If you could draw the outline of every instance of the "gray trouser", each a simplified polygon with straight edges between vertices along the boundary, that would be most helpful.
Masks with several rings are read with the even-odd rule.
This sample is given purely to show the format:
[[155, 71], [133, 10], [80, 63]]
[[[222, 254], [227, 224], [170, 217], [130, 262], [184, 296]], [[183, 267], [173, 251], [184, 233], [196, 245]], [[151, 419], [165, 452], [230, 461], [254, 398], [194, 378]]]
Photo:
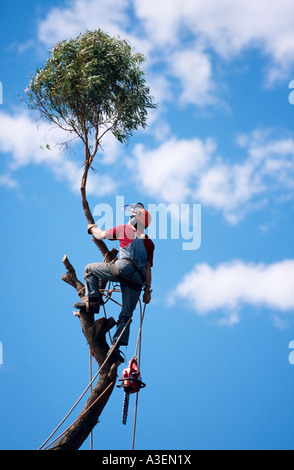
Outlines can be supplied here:
[[[108, 263], [99, 262], [97, 263], [88, 264], [85, 269], [85, 284], [86, 296], [90, 297], [99, 297], [99, 279], [107, 281], [117, 281], [117, 278], [113, 276]], [[122, 297], [122, 309], [119, 315], [116, 331], [114, 335], [113, 340], [117, 339], [129, 318], [131, 318], [135, 309], [140, 296], [140, 292], [130, 288], [123, 283], [121, 283]], [[131, 265], [121, 260], [116, 262], [119, 268], [119, 271], [125, 276], [136, 282], [140, 282], [141, 280], [139, 275]], [[118, 344], [127, 346], [130, 332], [130, 324], [126, 329]]]

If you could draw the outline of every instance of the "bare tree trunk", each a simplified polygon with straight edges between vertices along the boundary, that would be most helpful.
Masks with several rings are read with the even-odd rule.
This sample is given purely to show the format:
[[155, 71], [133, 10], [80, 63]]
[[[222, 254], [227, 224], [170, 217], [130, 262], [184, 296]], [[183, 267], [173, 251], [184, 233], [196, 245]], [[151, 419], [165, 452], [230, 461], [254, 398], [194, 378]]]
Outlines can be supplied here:
[[[116, 359], [115, 353], [105, 362], [109, 347], [105, 338], [106, 334], [116, 323], [112, 317], [108, 319], [104, 317], [94, 321], [94, 315], [79, 313], [78, 316], [80, 320], [82, 330], [87, 341], [91, 352], [98, 364], [99, 368], [103, 367], [100, 373], [98, 382], [94, 387], [83, 409], [78, 417], [72, 425], [68, 428], [64, 434], [51, 448], [51, 450], [78, 450], [97, 423], [100, 416], [112, 392], [115, 385], [117, 374], [117, 369], [120, 364]], [[66, 256], [64, 256], [63, 262], [68, 272], [62, 276], [62, 280], [74, 287], [83, 301], [84, 293], [84, 285], [78, 280], [74, 269]]]

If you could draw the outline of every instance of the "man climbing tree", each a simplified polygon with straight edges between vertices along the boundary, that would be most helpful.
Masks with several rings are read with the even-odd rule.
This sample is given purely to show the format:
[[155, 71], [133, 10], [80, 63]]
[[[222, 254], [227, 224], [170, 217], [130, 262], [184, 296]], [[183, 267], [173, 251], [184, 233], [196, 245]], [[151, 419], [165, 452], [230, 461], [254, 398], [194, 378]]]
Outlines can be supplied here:
[[[86, 190], [88, 173], [99, 150], [103, 137], [110, 132], [120, 143], [127, 143], [132, 136], [134, 131], [147, 126], [148, 110], [156, 107], [146, 85], [144, 72], [141, 67], [145, 59], [142, 55], [134, 52], [127, 41], [112, 37], [100, 30], [87, 31], [76, 38], [60, 42], [55, 45], [45, 65], [32, 77], [26, 92], [26, 102], [30, 109], [38, 111], [40, 117], [52, 124], [61, 128], [69, 134], [70, 138], [77, 137], [84, 145], [84, 169], [81, 181], [81, 193], [82, 205], [94, 242], [100, 251], [105, 262], [113, 262], [117, 255], [117, 250], [109, 251], [105, 243], [94, 228], [94, 220], [86, 196]], [[79, 314], [82, 329], [92, 353], [101, 369], [98, 381], [78, 418], [66, 431], [52, 448], [57, 450], [66, 449], [78, 450], [95, 425], [114, 388], [119, 361], [108, 356], [109, 348], [104, 335], [117, 323], [111, 318], [107, 319], [103, 318], [94, 321], [94, 315], [89, 315], [85, 309], [81, 308]], [[62, 279], [75, 288], [83, 305], [87, 305], [88, 299], [85, 295], [84, 284], [78, 280], [74, 269], [66, 255], [63, 260], [67, 272]]]
[[127, 346], [129, 338], [130, 326], [127, 327], [121, 337], [121, 334], [127, 322], [132, 316], [140, 296], [143, 286], [144, 290], [143, 302], [147, 304], [151, 298], [151, 268], [153, 265], [153, 260], [154, 244], [144, 231], [149, 225], [151, 221], [151, 216], [144, 208], [141, 203], [137, 203], [132, 208], [129, 224], [115, 227], [106, 231], [101, 230], [94, 224], [89, 224], [88, 231], [98, 240], [106, 239], [120, 241], [120, 260], [113, 263], [98, 263], [88, 264], [85, 269], [85, 301], [81, 303], [75, 303], [75, 307], [81, 311], [90, 314], [99, 313], [101, 303], [103, 303], [99, 280], [108, 281], [120, 282], [122, 293], [122, 310], [120, 314], [113, 340], [117, 342], [117, 346]]

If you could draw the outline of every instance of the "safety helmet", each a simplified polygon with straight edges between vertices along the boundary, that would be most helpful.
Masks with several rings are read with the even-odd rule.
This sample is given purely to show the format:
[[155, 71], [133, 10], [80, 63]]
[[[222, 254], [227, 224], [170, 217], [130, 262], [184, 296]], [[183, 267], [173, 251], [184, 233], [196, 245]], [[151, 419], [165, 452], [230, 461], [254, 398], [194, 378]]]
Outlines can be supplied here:
[[125, 205], [125, 209], [131, 212], [130, 218], [130, 222], [133, 227], [137, 226], [138, 229], [143, 231], [146, 228], [150, 225], [151, 221], [151, 217], [150, 213], [146, 210], [145, 209], [143, 204], [141, 203], [137, 203], [135, 204], [130, 204], [126, 206]]

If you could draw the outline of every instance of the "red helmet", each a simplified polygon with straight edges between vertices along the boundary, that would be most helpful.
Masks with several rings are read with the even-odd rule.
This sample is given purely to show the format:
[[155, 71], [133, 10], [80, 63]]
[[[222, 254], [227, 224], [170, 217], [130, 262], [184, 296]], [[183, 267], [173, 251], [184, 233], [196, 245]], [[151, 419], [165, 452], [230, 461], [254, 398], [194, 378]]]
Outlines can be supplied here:
[[131, 223], [134, 227], [137, 224], [139, 224], [138, 228], [142, 227], [146, 228], [150, 225], [151, 221], [151, 217], [150, 213], [147, 210], [140, 208], [138, 209], [136, 209], [132, 214]]
[[151, 222], [151, 217], [150, 213], [146, 210], [144, 208], [143, 204], [139, 203], [135, 204], [126, 206], [124, 207], [131, 211], [130, 221], [131, 225], [135, 226], [137, 225], [139, 230], [143, 230], [149, 226]]

